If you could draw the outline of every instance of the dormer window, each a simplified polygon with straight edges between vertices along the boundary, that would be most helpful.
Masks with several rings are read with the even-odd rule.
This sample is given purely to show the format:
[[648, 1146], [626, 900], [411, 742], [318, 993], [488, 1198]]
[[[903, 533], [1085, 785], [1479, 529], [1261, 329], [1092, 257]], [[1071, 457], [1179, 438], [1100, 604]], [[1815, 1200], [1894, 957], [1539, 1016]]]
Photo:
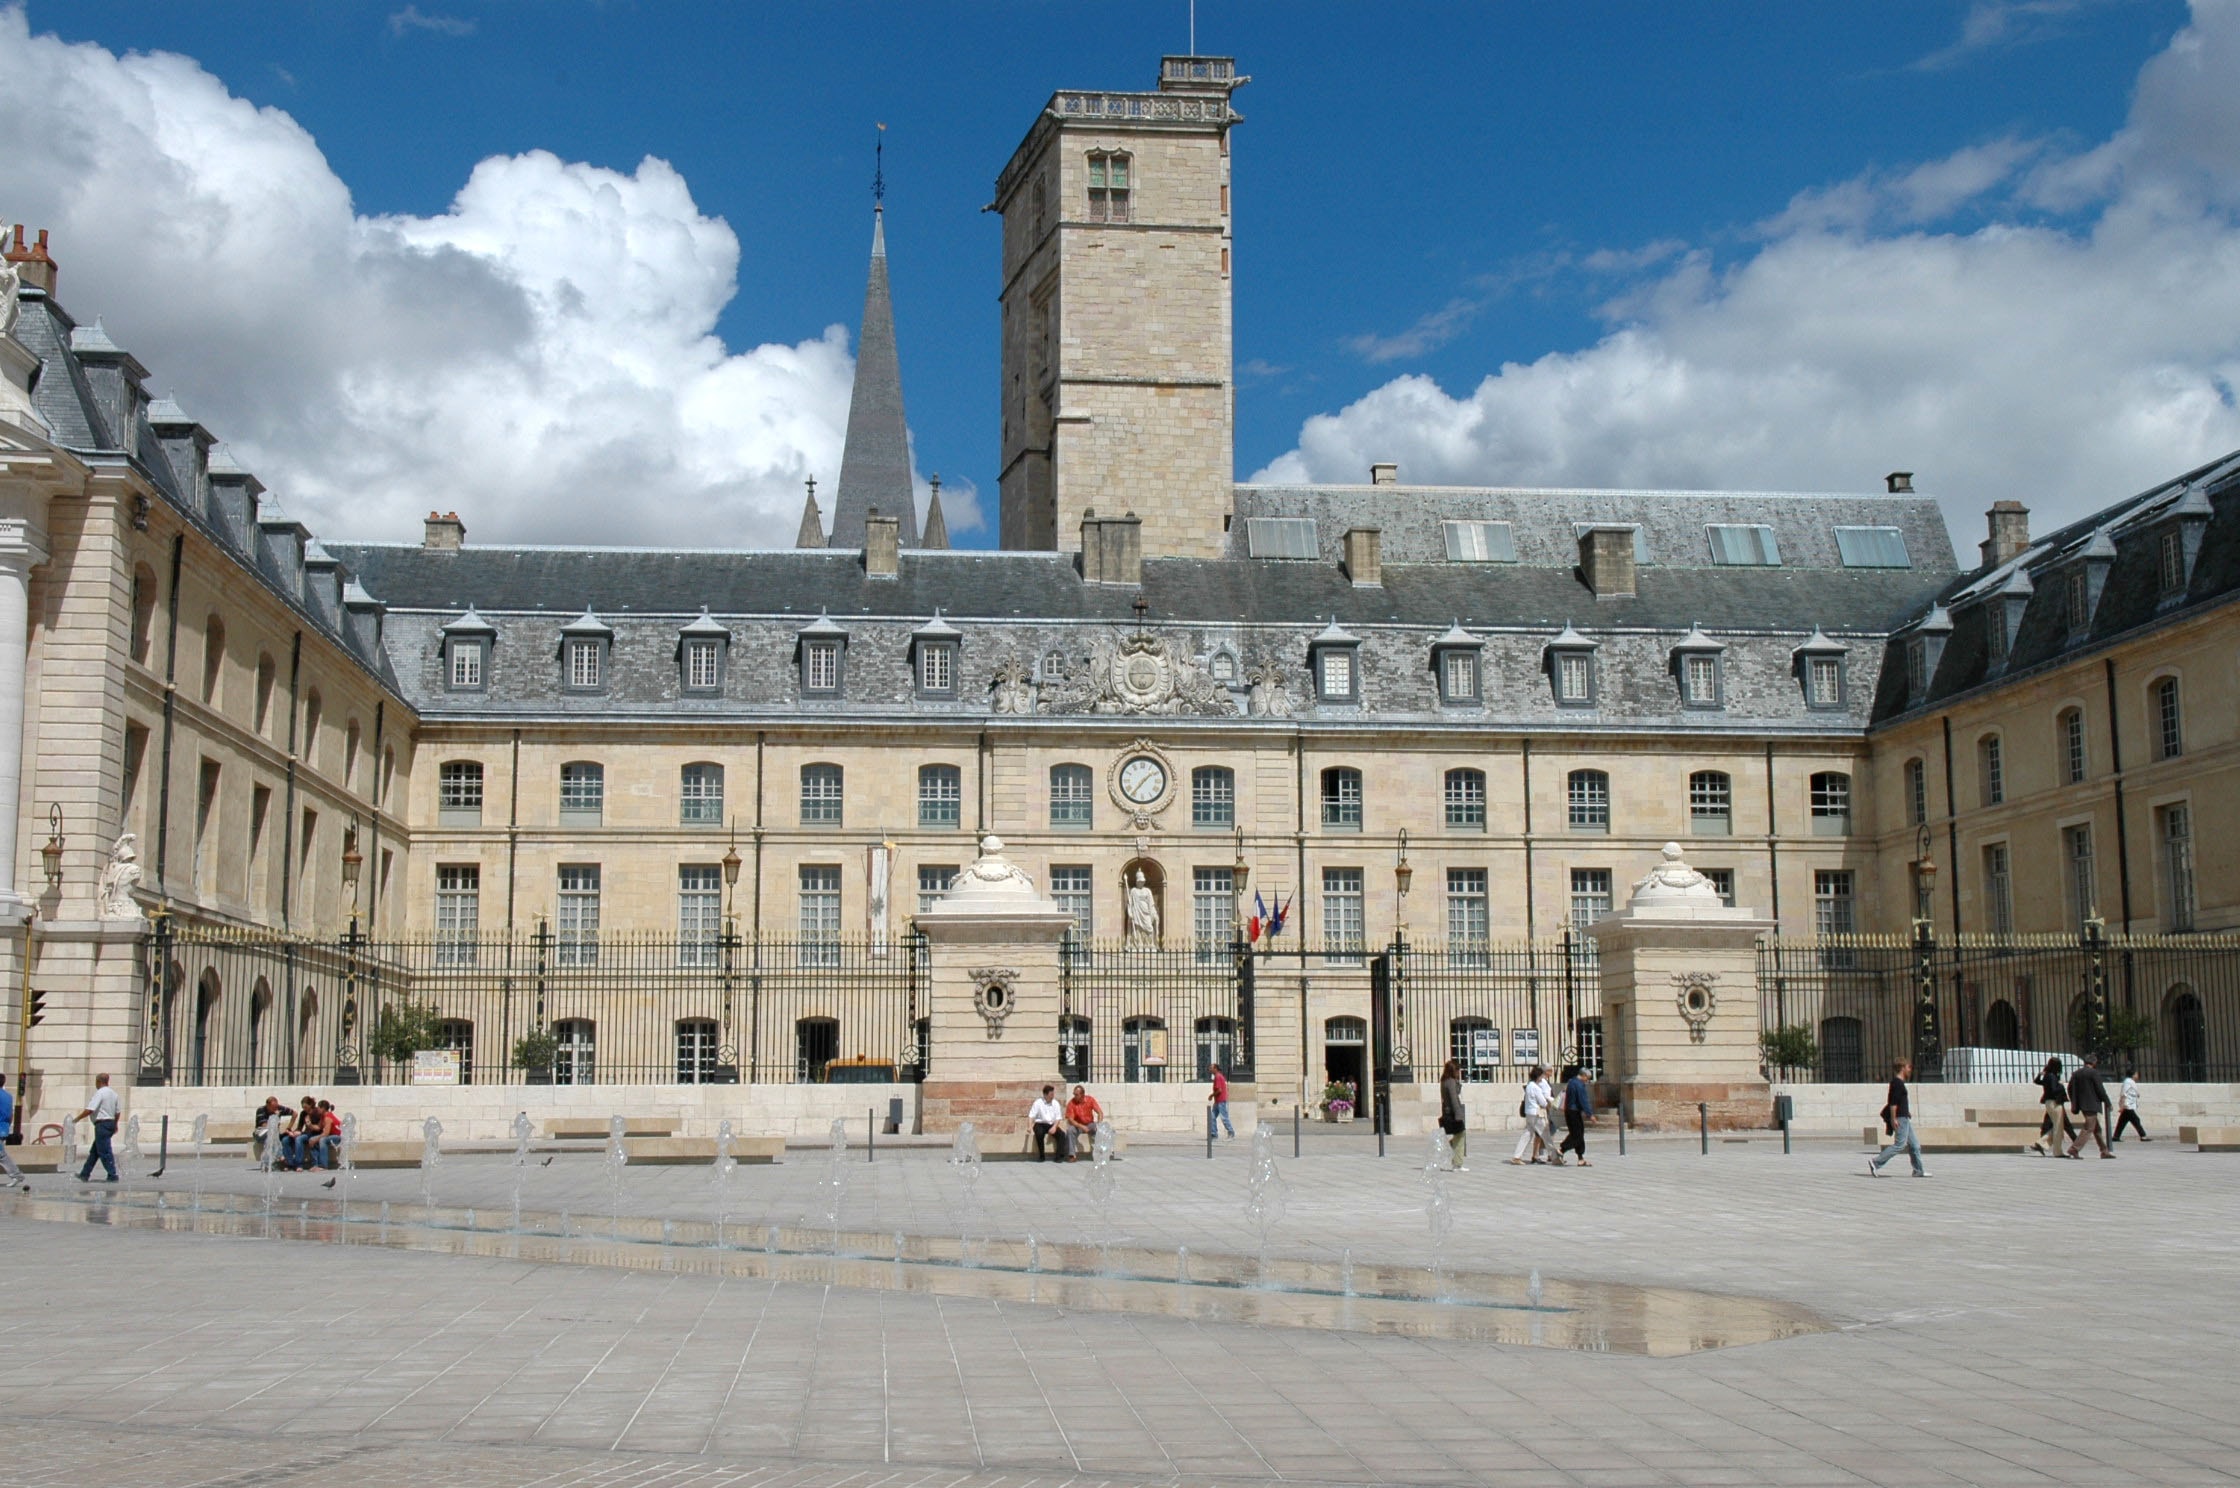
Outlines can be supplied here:
[[1717, 709], [1723, 706], [1723, 644], [1695, 627], [1675, 645], [1672, 655], [1673, 672], [1678, 682], [1682, 706], [1691, 709]]
[[930, 699], [954, 699], [957, 695], [958, 661], [962, 635], [936, 611], [933, 619], [913, 632], [911, 638], [917, 697]]
[[2083, 631], [2090, 623], [2091, 614], [2089, 578], [2084, 568], [2079, 566], [2071, 569], [2065, 576], [2063, 598], [2064, 616], [2068, 629], [2073, 632]]
[[2185, 548], [2182, 532], [2176, 526], [2163, 529], [2157, 536], [2157, 567], [2159, 591], [2166, 596], [2182, 593], [2187, 583]]
[[608, 657], [614, 632], [587, 607], [584, 614], [561, 629], [560, 659], [562, 690], [571, 693], [593, 693], [606, 691]]
[[678, 654], [681, 687], [685, 693], [708, 695], [721, 692], [724, 667], [730, 636], [728, 629], [712, 619], [705, 606], [699, 617], [681, 629]]
[[1945, 607], [1936, 604], [1902, 642], [1908, 705], [1915, 706], [1926, 701], [1940, 664], [1945, 645], [1954, 627]]
[[1711, 561], [1716, 566], [1780, 566], [1781, 558], [1773, 527], [1762, 524], [1708, 524], [1707, 530]]
[[1458, 622], [1433, 643], [1433, 663], [1441, 703], [1450, 706], [1475, 707], [1482, 703], [1482, 642], [1460, 627]]
[[1801, 684], [1807, 709], [1815, 710], [1836, 710], [1844, 707], [1846, 699], [1846, 649], [1816, 628], [1810, 638], [1793, 653], [1796, 674]]
[[485, 642], [478, 639], [452, 641], [449, 646], [449, 658], [448, 687], [454, 691], [482, 690], [485, 666]]
[[1315, 679], [1318, 701], [1326, 704], [1353, 705], [1360, 700], [1359, 640], [1338, 626], [1334, 618], [1310, 643], [1310, 667]]
[[[490, 652], [495, 636], [495, 629], [470, 606], [466, 613], [443, 626], [440, 633], [445, 687], [450, 692], [478, 692], [486, 689]], [[260, 669], [260, 696], [267, 692]]]
[[844, 680], [844, 662], [848, 633], [821, 612], [816, 621], [796, 634], [800, 693], [806, 698], [834, 698], [842, 694]]
[[1548, 645], [1546, 653], [1554, 700], [1557, 706], [1567, 708], [1591, 708], [1596, 706], [1598, 688], [1594, 661], [1597, 644], [1567, 624], [1564, 631]]
[[602, 672], [603, 648], [597, 640], [571, 638], [566, 644], [566, 685], [570, 691], [596, 691], [602, 686]]
[[1132, 181], [1131, 176], [1132, 157], [1124, 153], [1093, 152], [1088, 157], [1088, 216], [1092, 222], [1126, 223], [1131, 220]]

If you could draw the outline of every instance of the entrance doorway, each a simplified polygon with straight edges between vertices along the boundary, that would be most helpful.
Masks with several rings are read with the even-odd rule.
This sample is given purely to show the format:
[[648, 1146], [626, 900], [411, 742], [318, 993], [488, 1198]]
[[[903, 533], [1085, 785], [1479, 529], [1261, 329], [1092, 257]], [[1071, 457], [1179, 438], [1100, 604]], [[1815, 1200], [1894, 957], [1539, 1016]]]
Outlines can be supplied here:
[[1342, 1016], [1326, 1019], [1324, 1033], [1325, 1082], [1351, 1084], [1355, 1091], [1355, 1109], [1362, 1112], [1369, 1089], [1367, 1048], [1368, 1034], [1366, 1019]]

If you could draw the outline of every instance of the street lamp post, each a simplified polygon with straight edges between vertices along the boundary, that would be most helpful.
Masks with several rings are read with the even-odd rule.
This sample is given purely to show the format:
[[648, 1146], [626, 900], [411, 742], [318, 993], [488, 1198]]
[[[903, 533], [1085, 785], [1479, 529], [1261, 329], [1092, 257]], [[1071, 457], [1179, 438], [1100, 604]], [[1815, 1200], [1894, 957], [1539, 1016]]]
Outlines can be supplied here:
[[1925, 823], [1917, 834], [1917, 855], [1911, 866], [1915, 882], [1916, 915], [1913, 921], [1916, 983], [1914, 1059], [1923, 1078], [1931, 1077], [1941, 1064], [1941, 1041], [1937, 1014], [1934, 957], [1936, 947], [1932, 914], [1934, 885], [1938, 869], [1931, 855], [1931, 833]]
[[734, 894], [743, 861], [736, 847], [736, 828], [734, 823], [727, 852], [721, 860], [724, 886], [724, 904], [720, 951], [722, 994], [722, 1042], [717, 1051], [718, 1079], [726, 1083], [736, 1083], [738, 1078], [738, 1051], [730, 1041], [734, 1030], [733, 987], [737, 938]]

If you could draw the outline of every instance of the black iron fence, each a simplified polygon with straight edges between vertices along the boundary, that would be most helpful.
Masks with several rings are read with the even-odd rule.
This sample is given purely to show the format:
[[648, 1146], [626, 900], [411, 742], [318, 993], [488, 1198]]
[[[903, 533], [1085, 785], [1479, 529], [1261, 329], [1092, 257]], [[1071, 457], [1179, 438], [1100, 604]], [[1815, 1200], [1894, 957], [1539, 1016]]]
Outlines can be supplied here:
[[1576, 1061], [1592, 1079], [1602, 1074], [1604, 1046], [1596, 941], [1567, 932], [1559, 938], [1541, 940], [1434, 942], [1395, 940], [1375, 958], [1373, 1003], [1380, 1021], [1388, 1004], [1391, 1027], [1390, 1067], [1411, 1069], [1418, 1080], [1434, 1079], [1450, 1057], [1467, 1080], [1520, 1080], [1535, 1062], [1558, 1069]]
[[1159, 1082], [1208, 1080], [1215, 1065], [1236, 1076], [1249, 1077], [1255, 1058], [1252, 1035], [1253, 958], [1241, 943], [1221, 947], [1157, 948], [1124, 942], [1067, 941], [1062, 949], [1062, 989], [1059, 1060], [1061, 1077], [1069, 1081]]
[[372, 940], [354, 934], [324, 939], [235, 932], [162, 920], [148, 937], [140, 1082], [203, 1085], [402, 1082], [413, 1078], [416, 1051], [432, 1051], [438, 1077], [469, 1083], [781, 1083], [917, 1079], [924, 1045], [925, 960], [922, 940], [810, 941], [616, 934], [569, 938], [542, 927], [528, 935]]
[[1761, 940], [1758, 976], [1765, 1061], [1770, 1076], [1797, 1081], [1870, 1082], [1885, 1079], [1896, 1059], [1912, 1060], [1917, 1080], [2020, 1083], [2035, 1077], [2048, 1056], [2096, 1052], [2152, 1081], [2228, 1081], [2240, 1079], [2240, 935], [2109, 935], [2090, 925], [2082, 936], [1936, 937], [1861, 936]]

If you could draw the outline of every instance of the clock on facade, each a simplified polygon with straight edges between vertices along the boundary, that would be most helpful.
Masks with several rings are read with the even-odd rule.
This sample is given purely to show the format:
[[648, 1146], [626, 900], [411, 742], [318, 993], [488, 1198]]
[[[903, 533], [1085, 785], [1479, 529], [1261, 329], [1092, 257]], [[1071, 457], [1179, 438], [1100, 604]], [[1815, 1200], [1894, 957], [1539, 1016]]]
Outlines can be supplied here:
[[1147, 755], [1136, 755], [1125, 760], [1121, 765], [1118, 777], [1121, 793], [1131, 803], [1138, 806], [1148, 806], [1165, 794], [1167, 783], [1166, 769], [1161, 762]]

